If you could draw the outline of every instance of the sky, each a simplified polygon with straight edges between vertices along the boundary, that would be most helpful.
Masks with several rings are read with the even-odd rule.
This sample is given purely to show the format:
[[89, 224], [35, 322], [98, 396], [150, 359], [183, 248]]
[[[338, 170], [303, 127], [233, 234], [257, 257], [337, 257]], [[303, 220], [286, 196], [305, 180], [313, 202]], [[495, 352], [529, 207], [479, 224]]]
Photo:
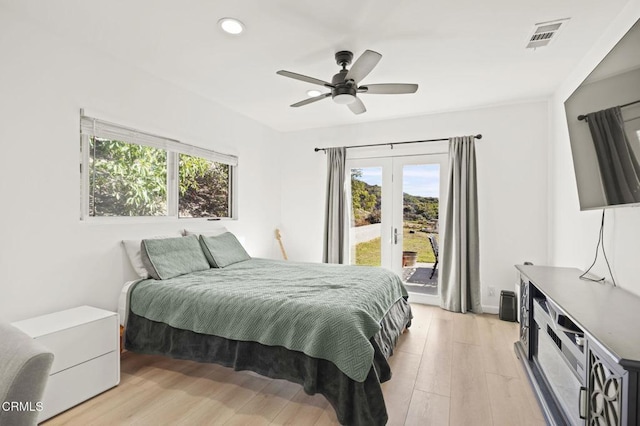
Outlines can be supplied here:
[[[405, 165], [403, 168], [403, 192], [411, 195], [429, 197], [439, 197], [439, 175], [440, 173], [438, 164], [428, 164], [424, 165]], [[362, 173], [361, 180], [371, 185], [376, 185], [381, 186], [382, 180], [382, 167], [366, 167], [361, 169]]]

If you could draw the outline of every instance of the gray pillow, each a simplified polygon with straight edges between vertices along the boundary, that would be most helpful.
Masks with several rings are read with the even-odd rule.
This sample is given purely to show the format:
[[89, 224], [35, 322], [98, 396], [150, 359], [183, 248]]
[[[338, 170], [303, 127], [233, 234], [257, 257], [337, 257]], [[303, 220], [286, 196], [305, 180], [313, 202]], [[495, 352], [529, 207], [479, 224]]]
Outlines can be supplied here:
[[232, 233], [227, 232], [218, 236], [200, 236], [200, 242], [204, 253], [210, 265], [215, 268], [223, 268], [232, 264], [248, 260], [251, 258], [237, 239]]
[[162, 280], [171, 278], [188, 273], [210, 269], [209, 265], [196, 236], [188, 236], [183, 237], [160, 239], [144, 239], [141, 243], [141, 255], [143, 263], [151, 276], [155, 279]]

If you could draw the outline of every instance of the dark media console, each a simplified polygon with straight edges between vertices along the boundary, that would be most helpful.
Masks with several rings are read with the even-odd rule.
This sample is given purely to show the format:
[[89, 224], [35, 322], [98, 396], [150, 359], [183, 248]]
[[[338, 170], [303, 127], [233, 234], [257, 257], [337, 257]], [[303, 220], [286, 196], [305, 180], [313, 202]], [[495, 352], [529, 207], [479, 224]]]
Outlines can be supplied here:
[[526, 265], [516, 265], [520, 275], [520, 338], [515, 344], [515, 352], [523, 364], [548, 423], [552, 425], [640, 425], [640, 297], [609, 284], [598, 283], [579, 279], [581, 273], [579, 269]]

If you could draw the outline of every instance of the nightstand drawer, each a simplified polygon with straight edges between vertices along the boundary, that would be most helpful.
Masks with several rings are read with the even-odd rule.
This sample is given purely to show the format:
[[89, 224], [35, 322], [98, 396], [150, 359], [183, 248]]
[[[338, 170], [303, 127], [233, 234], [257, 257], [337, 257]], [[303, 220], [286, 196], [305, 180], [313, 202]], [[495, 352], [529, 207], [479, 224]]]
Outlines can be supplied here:
[[42, 399], [43, 403], [43, 410], [39, 416], [39, 422], [47, 419], [117, 385], [119, 381], [119, 351], [114, 351], [50, 376]]
[[52, 351], [55, 356], [51, 371], [51, 375], [91, 359], [96, 358], [107, 353], [118, 350], [118, 324], [117, 315], [78, 325], [74, 327], [37, 337], [36, 340]]

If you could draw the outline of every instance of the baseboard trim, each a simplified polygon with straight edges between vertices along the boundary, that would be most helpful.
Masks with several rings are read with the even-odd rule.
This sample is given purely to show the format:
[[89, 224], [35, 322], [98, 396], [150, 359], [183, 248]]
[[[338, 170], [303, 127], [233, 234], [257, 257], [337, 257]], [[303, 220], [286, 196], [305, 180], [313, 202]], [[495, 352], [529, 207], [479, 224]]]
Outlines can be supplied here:
[[497, 306], [482, 306], [483, 312], [483, 313], [492, 314], [499, 314], [499, 307]]
[[438, 296], [428, 295], [413, 292], [409, 292], [409, 302], [414, 303], [426, 305], [439, 306], [440, 301]]
[[[409, 303], [414, 303], [426, 305], [432, 305], [439, 306], [439, 299], [432, 296], [421, 295], [414, 293], [412, 293], [409, 299]], [[499, 313], [499, 307], [490, 305], [488, 306], [482, 306], [483, 313], [489, 314], [493, 314], [498, 315]]]

